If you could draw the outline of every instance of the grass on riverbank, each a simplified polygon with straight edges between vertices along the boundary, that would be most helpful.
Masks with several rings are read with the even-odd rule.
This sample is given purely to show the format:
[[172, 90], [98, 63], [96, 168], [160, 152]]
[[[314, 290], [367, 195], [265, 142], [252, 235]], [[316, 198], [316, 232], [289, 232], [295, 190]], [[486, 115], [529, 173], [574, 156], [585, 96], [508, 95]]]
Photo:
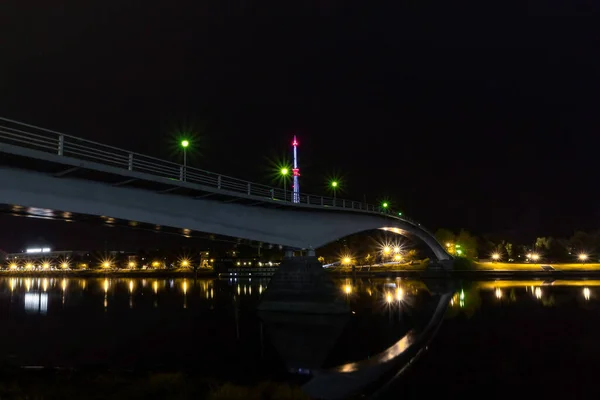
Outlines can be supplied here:
[[474, 266], [474, 270], [489, 271], [542, 271], [541, 265], [549, 265], [556, 270], [560, 270], [567, 271], [571, 270], [576, 271], [596, 271], [600, 270], [600, 263], [536, 263], [538, 264], [530, 263], [514, 263], [492, 262], [473, 262]]

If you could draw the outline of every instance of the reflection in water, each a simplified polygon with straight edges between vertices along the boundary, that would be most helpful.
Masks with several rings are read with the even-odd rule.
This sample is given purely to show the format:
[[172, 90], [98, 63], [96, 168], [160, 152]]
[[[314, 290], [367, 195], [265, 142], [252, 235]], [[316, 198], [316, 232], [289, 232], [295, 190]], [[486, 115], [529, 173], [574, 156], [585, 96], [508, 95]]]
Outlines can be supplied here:
[[[8, 358], [23, 365], [56, 365], [103, 364], [119, 367], [178, 369], [197, 370], [223, 384], [242, 378], [254, 384], [285, 376], [296, 386], [317, 397], [332, 398], [382, 387], [405, 365], [419, 365], [412, 362], [430, 342], [437, 343], [435, 333], [443, 321], [467, 321], [473, 315], [501, 307], [508, 313], [514, 308], [532, 315], [548, 307], [578, 307], [592, 309], [600, 304], [594, 293], [600, 285], [600, 280], [564, 281], [544, 281], [540, 280], [464, 282], [446, 286], [408, 279], [335, 280], [337, 296], [347, 301], [352, 313], [337, 317], [320, 317], [291, 314], [255, 314], [256, 307], [268, 284], [268, 279], [195, 280], [179, 278], [160, 279], [11, 277], [0, 279], [0, 316], [4, 329], [0, 330], [0, 340], [7, 344], [0, 351], [0, 361]], [[195, 344], [182, 350], [175, 346], [154, 346], [158, 343], [179, 342], [182, 338], [193, 338]], [[64, 332], [77, 332], [78, 340]], [[40, 332], [51, 342], [39, 340]]]

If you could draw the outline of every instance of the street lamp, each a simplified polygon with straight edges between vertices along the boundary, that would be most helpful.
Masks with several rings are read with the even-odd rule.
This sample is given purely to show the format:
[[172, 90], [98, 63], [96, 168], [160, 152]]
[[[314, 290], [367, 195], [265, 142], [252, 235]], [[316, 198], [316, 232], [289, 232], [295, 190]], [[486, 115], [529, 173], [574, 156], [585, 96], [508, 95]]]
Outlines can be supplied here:
[[183, 166], [183, 170], [182, 181], [186, 181], [187, 158], [186, 149], [189, 147], [190, 143], [187, 139], [183, 139], [180, 144], [183, 149], [183, 161], [184, 159]]
[[330, 185], [333, 191], [333, 196], [335, 202], [336, 196], [336, 189], [337, 189], [339, 184], [338, 181], [334, 180], [332, 181], [331, 181]]
[[494, 261], [498, 261], [500, 258], [500, 254], [498, 253], [494, 253], [492, 254], [492, 258]]
[[385, 256], [389, 256], [390, 255], [392, 251], [391, 247], [387, 246], [384, 246], [383, 249], [383, 253]]
[[289, 173], [289, 169], [285, 167], [283, 167], [282, 169], [281, 167], [280, 174], [281, 174], [283, 178], [284, 196], [284, 201], [288, 200], [287, 199], [286, 190], [286, 184], [287, 176]]
[[583, 263], [588, 259], [588, 255], [584, 253], [582, 253], [578, 255], [578, 259]]
[[541, 258], [540, 257], [539, 255], [534, 253], [535, 254], [531, 254], [531, 258], [533, 261], [537, 261]]

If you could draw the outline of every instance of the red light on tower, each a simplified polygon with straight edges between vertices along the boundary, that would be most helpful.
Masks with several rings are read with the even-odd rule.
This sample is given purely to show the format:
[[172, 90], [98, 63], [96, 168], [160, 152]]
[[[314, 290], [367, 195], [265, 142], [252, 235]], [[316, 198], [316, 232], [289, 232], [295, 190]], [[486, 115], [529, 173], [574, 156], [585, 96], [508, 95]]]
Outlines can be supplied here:
[[298, 142], [295, 134], [292, 142], [293, 150], [293, 167], [292, 172], [293, 170], [293, 197], [292, 201], [295, 203], [299, 203], [300, 199], [299, 184], [299, 178], [300, 174], [298, 164], [297, 156], [297, 152]]

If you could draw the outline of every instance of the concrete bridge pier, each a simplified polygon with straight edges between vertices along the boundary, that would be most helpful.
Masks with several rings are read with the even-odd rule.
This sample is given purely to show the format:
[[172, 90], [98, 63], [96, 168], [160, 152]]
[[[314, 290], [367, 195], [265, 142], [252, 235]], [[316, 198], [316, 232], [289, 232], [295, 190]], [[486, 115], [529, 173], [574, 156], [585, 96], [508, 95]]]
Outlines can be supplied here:
[[263, 311], [286, 312], [312, 314], [344, 314], [350, 312], [349, 306], [344, 300], [338, 287], [336, 288], [329, 276], [323, 269], [322, 265], [314, 254], [314, 250], [309, 250], [307, 256], [293, 257], [293, 251], [286, 249], [284, 258], [278, 270], [272, 278], [267, 289], [263, 294], [258, 310]]

